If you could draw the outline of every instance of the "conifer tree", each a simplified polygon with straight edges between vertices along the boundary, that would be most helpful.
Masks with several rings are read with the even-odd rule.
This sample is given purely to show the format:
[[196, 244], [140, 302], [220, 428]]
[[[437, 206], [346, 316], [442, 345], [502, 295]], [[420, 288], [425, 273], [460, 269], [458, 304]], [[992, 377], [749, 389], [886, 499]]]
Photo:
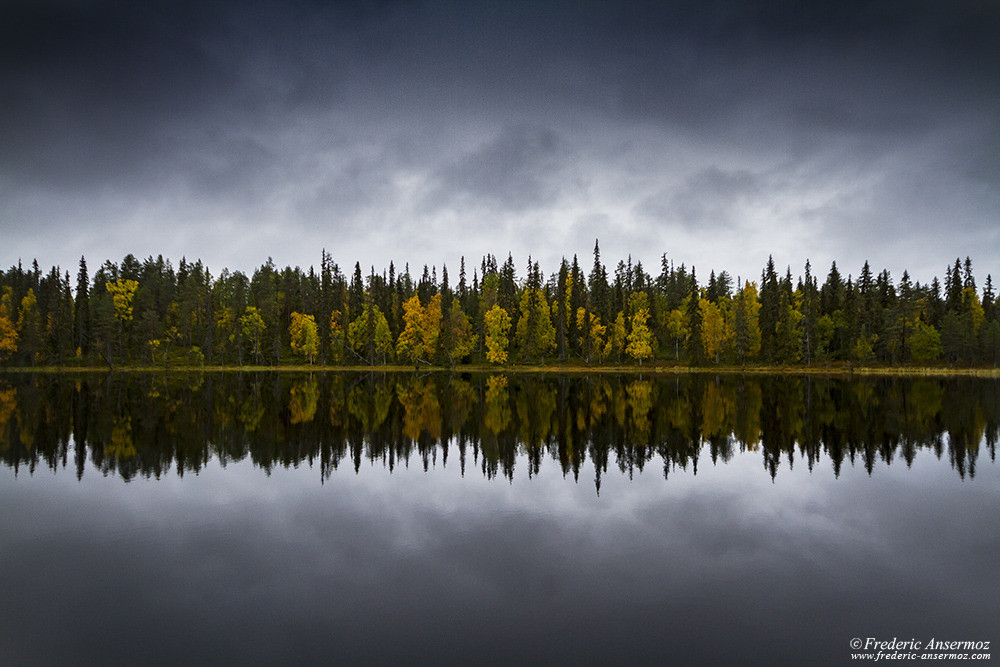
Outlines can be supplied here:
[[77, 277], [74, 310], [74, 346], [79, 349], [83, 355], [88, 354], [90, 345], [89, 336], [89, 318], [90, 314], [89, 301], [89, 292], [90, 286], [85, 257], [81, 255]]
[[687, 341], [688, 353], [691, 363], [699, 365], [705, 361], [702, 320], [700, 305], [701, 298], [695, 275], [695, 270], [692, 266], [691, 275], [691, 290], [687, 306], [686, 321], [688, 329]]

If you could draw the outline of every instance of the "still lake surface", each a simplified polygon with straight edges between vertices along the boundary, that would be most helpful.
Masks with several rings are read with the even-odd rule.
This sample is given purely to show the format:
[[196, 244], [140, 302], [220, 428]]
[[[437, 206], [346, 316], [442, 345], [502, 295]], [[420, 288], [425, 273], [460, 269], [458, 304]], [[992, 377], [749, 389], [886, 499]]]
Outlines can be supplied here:
[[851, 638], [1000, 642], [1000, 467], [996, 464], [1000, 382], [969, 378], [943, 379], [598, 375], [164, 374], [0, 375], [0, 651], [6, 664], [225, 663], [848, 664]]

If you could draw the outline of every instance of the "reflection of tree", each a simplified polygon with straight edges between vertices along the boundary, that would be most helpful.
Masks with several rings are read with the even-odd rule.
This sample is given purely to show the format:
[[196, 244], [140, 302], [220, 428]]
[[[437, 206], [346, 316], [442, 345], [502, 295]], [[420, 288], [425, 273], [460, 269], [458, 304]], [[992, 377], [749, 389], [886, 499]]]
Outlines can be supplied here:
[[429, 380], [418, 378], [412, 378], [409, 382], [397, 384], [396, 389], [397, 398], [404, 409], [403, 434], [413, 441], [418, 441], [423, 431], [431, 438], [435, 440], [440, 439], [441, 427], [440, 405], [435, 384]]
[[555, 412], [555, 388], [543, 383], [529, 383], [517, 392], [515, 402], [517, 410], [519, 425], [519, 432], [522, 444], [531, 449], [535, 449], [544, 445], [549, 439], [551, 428], [552, 417]]
[[652, 405], [652, 382], [648, 380], [639, 380], [629, 383], [626, 389], [627, 399], [633, 432], [633, 438], [636, 442], [643, 443], [648, 442], [650, 435], [650, 421], [648, 416]]
[[762, 403], [761, 386], [756, 382], [746, 382], [741, 379], [736, 389], [736, 397], [734, 435], [746, 450], [757, 451], [761, 434], [760, 415]]
[[122, 461], [127, 460], [136, 455], [136, 449], [133, 442], [131, 417], [125, 417], [123, 418], [115, 418], [110, 437], [110, 444], [105, 447], [103, 452], [105, 457], [110, 457]]
[[10, 425], [17, 409], [17, 393], [15, 388], [8, 386], [4, 386], [0, 385], [0, 450], [6, 450], [10, 447], [9, 433]]
[[314, 377], [308, 380], [297, 382], [293, 385], [290, 394], [289, 406], [290, 420], [291, 424], [307, 423], [312, 421], [316, 413], [319, 396], [319, 390], [318, 383]]
[[511, 419], [511, 413], [507, 388], [508, 384], [506, 376], [500, 375], [494, 375], [487, 378], [485, 400], [486, 411], [484, 417], [484, 425], [495, 435], [505, 431]]
[[257, 430], [265, 413], [265, 409], [263, 404], [253, 398], [248, 397], [241, 402], [238, 415], [239, 422], [246, 432], [253, 432]]
[[449, 399], [446, 404], [448, 409], [448, 421], [455, 429], [466, 423], [471, 413], [472, 408], [476, 401], [476, 393], [472, 385], [467, 381], [460, 379], [452, 378], [449, 384]]
[[375, 431], [381, 427], [388, 415], [392, 400], [393, 394], [391, 389], [383, 384], [379, 384], [373, 390], [369, 391], [360, 386], [356, 386], [351, 389], [348, 395], [347, 405], [349, 413], [360, 422], [362, 427], [365, 432]]
[[[494, 375], [490, 377], [393, 374], [322, 374], [307, 378], [271, 373], [246, 374], [174, 373], [71, 377], [67, 382], [51, 376], [13, 376], [0, 382], [0, 460], [11, 466], [74, 466], [82, 476], [88, 460], [104, 472], [129, 477], [201, 470], [214, 457], [223, 462], [248, 458], [264, 469], [317, 461], [326, 476], [344, 459], [359, 467], [363, 459], [381, 460], [391, 469], [417, 452], [426, 466], [439, 460], [447, 466], [449, 443], [457, 442], [463, 471], [468, 447], [486, 476], [513, 476], [515, 464], [526, 461], [528, 475], [537, 473], [546, 457], [554, 459], [565, 474], [578, 475], [585, 460], [593, 466], [597, 487], [611, 459], [624, 472], [640, 471], [658, 455], [666, 473], [676, 468], [695, 470], [706, 447], [713, 462], [725, 461], [740, 452], [761, 457], [771, 475], [802, 460], [811, 468], [825, 456], [837, 475], [846, 463], [877, 473], [876, 464], [910, 464], [921, 450], [950, 463], [961, 476], [974, 476], [982, 448], [995, 460], [1000, 420], [1000, 396], [995, 381], [968, 378], [947, 380], [886, 378], [842, 379], [695, 375], [665, 377]], [[330, 418], [315, 419], [318, 410]]]
[[731, 401], [724, 394], [723, 390], [717, 382], [706, 382], [701, 401], [701, 435], [706, 441], [714, 438], [725, 437], [731, 430], [727, 417], [732, 412]]

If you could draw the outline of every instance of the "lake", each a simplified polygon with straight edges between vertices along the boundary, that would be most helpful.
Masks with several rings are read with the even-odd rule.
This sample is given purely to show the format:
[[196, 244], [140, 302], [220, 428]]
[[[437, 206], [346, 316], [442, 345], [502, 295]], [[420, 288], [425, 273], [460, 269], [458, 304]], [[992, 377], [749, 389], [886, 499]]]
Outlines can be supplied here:
[[851, 640], [1000, 641], [1000, 467], [996, 464], [1000, 387], [996, 380], [752, 376], [522, 375], [232, 373], [0, 375], [0, 650], [6, 664], [208, 663], [441, 664], [843, 664], [851, 662]]

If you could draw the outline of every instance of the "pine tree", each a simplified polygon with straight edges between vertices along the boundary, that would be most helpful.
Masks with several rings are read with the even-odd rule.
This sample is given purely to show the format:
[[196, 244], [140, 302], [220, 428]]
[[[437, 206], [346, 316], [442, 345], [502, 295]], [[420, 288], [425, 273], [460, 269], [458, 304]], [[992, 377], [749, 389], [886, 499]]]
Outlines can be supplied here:
[[74, 309], [74, 344], [84, 356], [90, 351], [90, 333], [89, 280], [85, 258], [81, 256], [77, 278]]
[[779, 305], [780, 297], [777, 277], [773, 259], [770, 255], [766, 267], [761, 276], [759, 323], [761, 334], [761, 354], [766, 360], [775, 361], [778, 356], [775, 338], [775, 329], [779, 315]]
[[804, 362], [810, 366], [817, 349], [817, 338], [816, 325], [817, 327], [819, 301], [815, 278], [812, 276], [810, 263], [808, 258], [805, 265], [805, 275], [800, 298], [801, 324], [803, 337], [802, 346], [804, 354]]
[[687, 338], [689, 358], [694, 365], [701, 365], [705, 360], [702, 319], [700, 307], [701, 296], [697, 284], [694, 267], [692, 267], [691, 276], [691, 290], [688, 303], [686, 317], [689, 332]]

